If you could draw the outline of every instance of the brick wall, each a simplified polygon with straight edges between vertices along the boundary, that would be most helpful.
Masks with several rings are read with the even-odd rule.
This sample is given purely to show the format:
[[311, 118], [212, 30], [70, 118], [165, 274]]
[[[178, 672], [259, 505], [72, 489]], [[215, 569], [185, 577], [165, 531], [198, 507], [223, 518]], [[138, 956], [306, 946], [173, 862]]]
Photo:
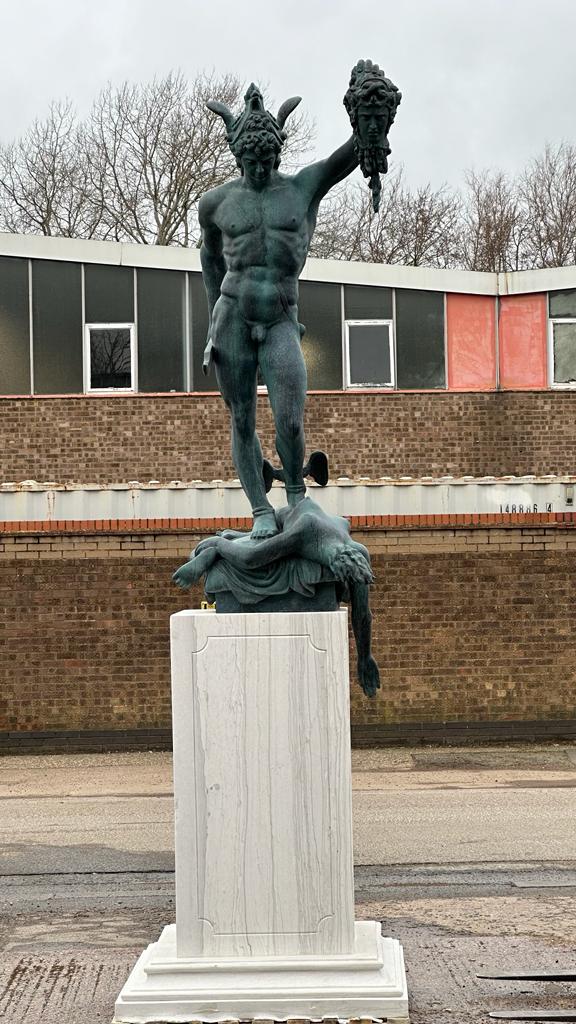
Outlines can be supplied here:
[[[383, 691], [376, 701], [368, 701], [354, 682], [351, 714], [356, 727], [398, 723], [567, 719], [576, 717], [574, 646], [573, 582], [576, 565], [576, 529], [560, 525], [548, 528], [396, 530], [356, 533], [371, 549], [377, 581], [373, 594], [375, 651], [382, 670]], [[4, 537], [0, 544], [0, 679], [0, 731], [140, 729], [169, 727], [168, 616], [183, 607], [198, 605], [201, 594], [183, 595], [169, 582], [171, 574], [198, 538], [188, 533], [116, 535], [18, 535]]]
[[[320, 447], [330, 454], [331, 476], [458, 475], [554, 474], [573, 473], [576, 462], [576, 392], [533, 392], [449, 393], [326, 393], [309, 395], [306, 414], [308, 451]], [[227, 479], [235, 476], [229, 454], [229, 431], [226, 411], [219, 396], [127, 396], [119, 397], [0, 399], [0, 481], [28, 480], [109, 484], [132, 480]], [[267, 398], [260, 398], [259, 419], [266, 454], [272, 455], [273, 431]]]

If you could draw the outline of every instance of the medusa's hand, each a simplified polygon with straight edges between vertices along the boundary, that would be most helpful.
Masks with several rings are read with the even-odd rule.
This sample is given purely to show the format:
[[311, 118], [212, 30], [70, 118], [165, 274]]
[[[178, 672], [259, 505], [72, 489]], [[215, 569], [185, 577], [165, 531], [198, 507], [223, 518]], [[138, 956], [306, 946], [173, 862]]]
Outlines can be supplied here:
[[366, 658], [358, 658], [358, 674], [360, 684], [366, 696], [371, 697], [376, 696], [377, 691], [380, 687], [380, 679], [378, 666], [374, 658], [371, 655]]

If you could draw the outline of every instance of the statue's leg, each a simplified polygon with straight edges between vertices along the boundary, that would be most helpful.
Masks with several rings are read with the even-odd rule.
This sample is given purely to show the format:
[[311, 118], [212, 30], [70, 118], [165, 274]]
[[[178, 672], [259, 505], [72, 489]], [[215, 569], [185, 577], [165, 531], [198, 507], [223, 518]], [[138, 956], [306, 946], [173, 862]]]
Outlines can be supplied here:
[[239, 314], [234, 300], [222, 297], [214, 308], [213, 329], [216, 352], [216, 371], [219, 387], [231, 415], [233, 460], [243, 488], [251, 504], [254, 520], [252, 535], [255, 539], [272, 536], [279, 531], [273, 509], [266, 496], [263, 474], [263, 458], [260, 443], [256, 433], [257, 349], [250, 335], [250, 328]]
[[299, 325], [287, 317], [269, 328], [266, 339], [259, 347], [258, 357], [263, 377], [267, 387], [276, 427], [276, 447], [283, 467], [288, 503], [295, 506], [305, 495], [306, 491], [303, 475], [305, 448], [304, 427], [303, 423], [307, 381], [306, 370], [301, 348]]

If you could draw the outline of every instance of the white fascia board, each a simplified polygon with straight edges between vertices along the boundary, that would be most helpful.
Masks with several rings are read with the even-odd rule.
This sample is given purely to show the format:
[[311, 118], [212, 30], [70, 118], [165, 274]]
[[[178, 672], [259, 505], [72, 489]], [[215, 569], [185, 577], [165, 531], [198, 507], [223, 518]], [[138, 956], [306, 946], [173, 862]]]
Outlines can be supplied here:
[[4, 233], [0, 232], [0, 255], [37, 259], [54, 260], [83, 263], [138, 267], [152, 267], [160, 269], [174, 269], [194, 271], [201, 271], [199, 249], [171, 246], [162, 246], [30, 235]]
[[342, 261], [310, 258], [306, 263], [301, 276], [301, 280], [331, 282], [446, 292], [488, 295], [498, 295], [498, 274], [455, 270], [444, 270], [435, 268]]
[[120, 243], [91, 240], [4, 233], [0, 233], [0, 255], [21, 257], [25, 258], [120, 265], [122, 247]]
[[[576, 288], [576, 266], [512, 272], [499, 274], [467, 271], [310, 258], [306, 263], [301, 275], [301, 280], [343, 284], [352, 284], [453, 293], [485, 295], [503, 295], [526, 294]], [[201, 272], [200, 255], [198, 248], [189, 248], [29, 235], [0, 232], [0, 256], [151, 268]]]
[[529, 294], [576, 288], [576, 266], [567, 266], [563, 267], [539, 269], [499, 274], [499, 295]]
[[164, 246], [121, 243], [121, 264], [132, 267], [150, 268], [201, 272], [200, 255], [199, 249], [176, 246]]

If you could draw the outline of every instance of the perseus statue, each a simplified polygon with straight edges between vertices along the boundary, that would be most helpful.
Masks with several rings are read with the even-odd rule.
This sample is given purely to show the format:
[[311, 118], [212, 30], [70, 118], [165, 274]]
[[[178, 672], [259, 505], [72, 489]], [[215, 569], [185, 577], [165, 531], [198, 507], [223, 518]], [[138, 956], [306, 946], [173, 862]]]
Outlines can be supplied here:
[[[359, 166], [370, 185], [374, 210], [378, 209], [381, 173], [387, 172], [388, 136], [402, 94], [372, 61], [359, 61], [353, 70], [344, 102], [352, 123], [352, 137], [328, 157], [288, 176], [278, 171], [286, 121], [301, 100], [295, 96], [282, 104], [276, 117], [265, 109], [261, 92], [253, 83], [245, 95], [245, 110], [237, 116], [217, 100], [207, 106], [224, 120], [229, 144], [241, 176], [202, 195], [198, 208], [202, 237], [200, 256], [210, 315], [204, 362], [205, 373], [214, 364], [218, 385], [231, 416], [233, 462], [252, 509], [253, 525], [249, 535], [230, 531], [202, 542], [172, 578], [184, 590], [204, 576], [207, 596], [215, 599], [217, 610], [332, 610], [343, 600], [350, 600], [358, 657], [358, 677], [366, 695], [374, 696], [380, 684], [378, 668], [371, 654], [371, 618], [368, 597], [372, 575], [368, 550], [351, 538], [348, 522], [328, 513], [306, 495], [305, 476], [324, 486], [328, 481], [327, 455], [314, 451], [305, 462], [304, 409], [307, 384], [301, 341], [305, 329], [298, 319], [298, 278], [305, 264], [321, 201], [330, 189]], [[274, 419], [279, 468], [264, 460], [255, 425], [258, 371], [266, 386]], [[288, 506], [276, 512], [266, 496], [275, 478], [284, 482]], [[328, 586], [333, 604], [323, 604]]]
[[[229, 145], [240, 169], [240, 177], [205, 193], [198, 204], [202, 236], [200, 255], [211, 321], [203, 366], [214, 364], [219, 387], [232, 419], [232, 458], [253, 513], [252, 539], [267, 538], [280, 530], [267, 494], [273, 474], [283, 479], [289, 506], [305, 497], [304, 470], [326, 483], [327, 471], [319, 455], [305, 466], [304, 409], [307, 381], [300, 341], [305, 329], [298, 320], [298, 282], [314, 231], [320, 202], [330, 189], [361, 164], [364, 173], [370, 176], [373, 195], [377, 192], [379, 173], [387, 171], [388, 132], [402, 95], [373, 62], [361, 60], [354, 69], [344, 101], [353, 125], [353, 136], [330, 156], [289, 176], [278, 170], [286, 120], [301, 100], [299, 96], [286, 100], [275, 117], [264, 108], [262, 95], [254, 84], [245, 95], [245, 110], [237, 117], [223, 104], [214, 100], [207, 105], [225, 121]], [[275, 423], [276, 445], [282, 468], [274, 473], [264, 464], [256, 427], [256, 402], [258, 369], [266, 385]]]

